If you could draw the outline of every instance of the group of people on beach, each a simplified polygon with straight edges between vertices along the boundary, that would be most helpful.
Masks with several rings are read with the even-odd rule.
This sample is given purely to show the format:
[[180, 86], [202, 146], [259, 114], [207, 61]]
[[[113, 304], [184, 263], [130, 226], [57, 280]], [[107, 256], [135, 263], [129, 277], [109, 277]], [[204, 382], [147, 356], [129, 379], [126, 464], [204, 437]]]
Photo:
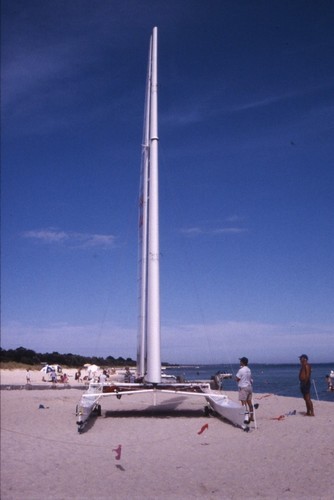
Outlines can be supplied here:
[[[243, 357], [239, 359], [240, 363], [240, 368], [235, 376], [238, 383], [239, 395], [239, 400], [246, 410], [246, 415], [248, 421], [254, 421], [254, 411], [252, 394], [253, 392], [253, 381], [251, 371], [248, 365], [248, 357]], [[314, 416], [314, 409], [310, 394], [311, 390], [311, 376], [312, 368], [308, 361], [308, 357], [306, 354], [302, 354], [299, 358], [301, 367], [299, 373], [300, 390], [303, 396], [306, 406], [306, 416]]]
[[87, 374], [83, 376], [82, 377], [81, 369], [77, 369], [79, 370], [75, 373], [75, 380], [79, 382], [89, 383], [90, 381], [102, 383], [106, 383], [111, 376], [116, 374], [116, 369], [114, 368], [107, 369], [103, 369], [101, 374], [98, 370], [90, 371], [88, 366]]
[[[239, 396], [239, 400], [246, 410], [246, 416], [248, 421], [254, 421], [253, 392], [253, 381], [251, 371], [248, 365], [248, 358], [246, 357], [239, 358], [240, 364], [240, 368], [235, 376], [238, 384]], [[314, 409], [310, 394], [311, 390], [311, 376], [312, 368], [308, 361], [308, 357], [306, 354], [302, 354], [299, 358], [301, 367], [299, 372], [300, 390], [303, 396], [306, 406], [306, 416], [314, 416]], [[109, 370], [103, 370], [103, 372], [99, 377], [99, 382], [104, 384], [110, 375]], [[128, 367], [126, 367], [125, 378], [125, 382], [130, 382], [131, 373]], [[53, 370], [50, 374], [53, 383], [57, 383], [57, 373]], [[68, 383], [68, 378], [65, 372], [61, 377], [60, 382], [64, 383]], [[78, 370], [75, 375], [75, 380], [81, 381], [81, 370]], [[30, 384], [30, 372], [28, 369], [26, 375], [27, 384]]]
[[58, 377], [55, 371], [51, 371], [50, 374], [51, 380], [54, 384], [58, 382], [62, 383], [67, 384], [69, 381], [68, 377], [66, 373], [61, 373]]

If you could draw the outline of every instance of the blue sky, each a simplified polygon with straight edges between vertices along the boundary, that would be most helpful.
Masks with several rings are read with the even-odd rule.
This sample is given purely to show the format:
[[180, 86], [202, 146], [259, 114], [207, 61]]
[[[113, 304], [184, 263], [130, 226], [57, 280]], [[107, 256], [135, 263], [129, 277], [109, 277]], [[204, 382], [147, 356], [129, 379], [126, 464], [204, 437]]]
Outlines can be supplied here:
[[2, 0], [2, 347], [6, 349], [22, 346], [41, 352], [77, 353], [87, 355], [135, 357], [137, 320], [137, 211], [145, 85], [149, 38], [154, 25], [159, 28], [159, 80], [161, 307], [162, 360], [172, 362], [197, 363], [230, 363], [245, 355], [253, 362], [298, 362], [298, 356], [305, 351], [315, 363], [334, 361], [333, 267], [334, 143], [334, 3], [308, 1], [138, 0]]

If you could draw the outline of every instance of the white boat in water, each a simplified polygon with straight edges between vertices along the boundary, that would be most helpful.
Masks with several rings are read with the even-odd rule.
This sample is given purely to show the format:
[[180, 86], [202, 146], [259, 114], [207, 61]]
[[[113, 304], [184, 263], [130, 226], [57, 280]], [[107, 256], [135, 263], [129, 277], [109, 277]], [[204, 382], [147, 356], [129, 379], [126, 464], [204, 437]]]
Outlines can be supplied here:
[[78, 431], [82, 432], [92, 412], [101, 413], [101, 398], [109, 396], [113, 396], [119, 399], [125, 394], [133, 394], [152, 393], [155, 405], [157, 392], [172, 394], [185, 395], [191, 397], [201, 397], [207, 402], [206, 413], [212, 412], [247, 431], [249, 427], [245, 422], [245, 408], [239, 403], [232, 401], [220, 391], [211, 390], [210, 382], [177, 382], [173, 379], [162, 375], [160, 344], [160, 308], [159, 229], [158, 162], [158, 103], [157, 80], [157, 28], [154, 27], [150, 42], [149, 57], [146, 92], [144, 130], [141, 171], [141, 182], [139, 208], [140, 275], [139, 286], [139, 329], [137, 343], [137, 370], [135, 382], [115, 382], [91, 383], [88, 389], [82, 396], [76, 411]]

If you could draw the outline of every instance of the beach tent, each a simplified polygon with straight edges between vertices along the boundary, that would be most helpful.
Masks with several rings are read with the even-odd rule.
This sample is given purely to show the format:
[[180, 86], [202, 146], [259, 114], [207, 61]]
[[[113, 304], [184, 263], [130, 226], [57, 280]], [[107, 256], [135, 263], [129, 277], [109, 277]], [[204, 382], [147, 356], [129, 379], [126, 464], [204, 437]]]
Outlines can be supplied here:
[[41, 372], [46, 374], [52, 372], [50, 371], [54, 371], [54, 370], [50, 365], [46, 365], [40, 370]]
[[93, 373], [99, 370], [100, 368], [99, 366], [92, 364], [94, 365], [90, 365], [87, 369], [89, 371]]
[[94, 364], [87, 366], [85, 366], [85, 367], [87, 371], [88, 375], [89, 378], [93, 376], [92, 375], [96, 373], [100, 368], [100, 367]]
[[62, 367], [60, 365], [56, 364], [55, 365], [51, 365], [52, 368], [58, 373], [62, 373]]
[[51, 372], [54, 371], [58, 373], [60, 373], [62, 372], [62, 368], [61, 366], [56, 364], [57, 365], [49, 365], [47, 364], [40, 370], [41, 372], [46, 374]]
[[99, 370], [100, 368], [100, 367], [94, 364], [86, 364], [85, 363], [84, 368], [88, 371], [94, 372]]

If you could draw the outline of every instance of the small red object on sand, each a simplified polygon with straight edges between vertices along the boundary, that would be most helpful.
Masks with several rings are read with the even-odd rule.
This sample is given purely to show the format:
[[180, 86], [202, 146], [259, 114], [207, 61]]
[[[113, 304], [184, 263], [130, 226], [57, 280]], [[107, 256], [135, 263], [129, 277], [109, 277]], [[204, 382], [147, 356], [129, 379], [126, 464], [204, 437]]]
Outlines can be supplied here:
[[122, 448], [120, 444], [117, 448], [112, 450], [112, 451], [116, 453], [115, 459], [118, 460], [120, 460], [121, 456], [121, 448]]
[[204, 424], [200, 430], [197, 434], [199, 435], [203, 433], [204, 431], [204, 430], [208, 429], [208, 424]]

